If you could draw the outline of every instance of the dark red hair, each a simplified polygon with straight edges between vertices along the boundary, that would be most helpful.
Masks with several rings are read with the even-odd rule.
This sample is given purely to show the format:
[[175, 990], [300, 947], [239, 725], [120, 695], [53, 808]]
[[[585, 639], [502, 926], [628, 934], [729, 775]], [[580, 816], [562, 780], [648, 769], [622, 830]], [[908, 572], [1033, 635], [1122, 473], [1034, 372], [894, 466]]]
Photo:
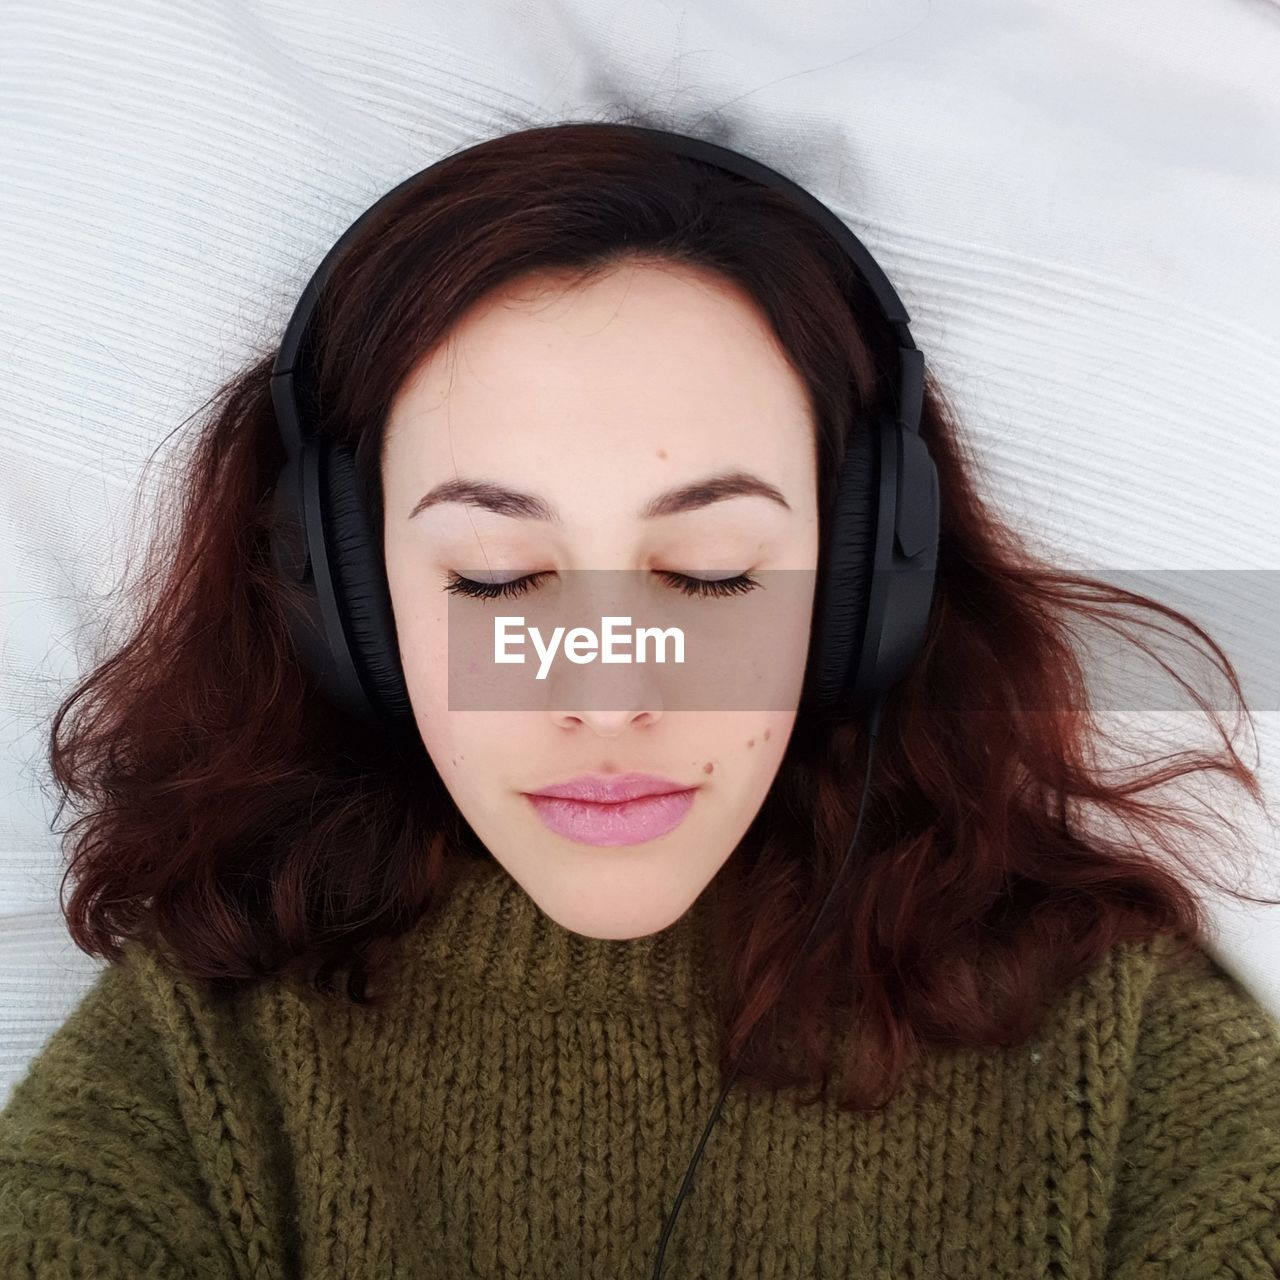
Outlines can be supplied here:
[[[886, 704], [859, 846], [821, 939], [782, 987], [851, 837], [865, 774], [865, 736], [858, 722], [827, 728], [799, 721], [761, 811], [713, 884], [724, 1004], [723, 1072], [760, 1025], [737, 1079], [744, 1088], [829, 1087], [836, 1009], [857, 1014], [838, 1104], [857, 1109], [885, 1105], [909, 1062], [932, 1047], [1013, 1046], [1032, 1036], [1051, 1003], [1120, 943], [1173, 936], [1183, 950], [1203, 943], [1206, 920], [1191, 888], [1215, 843], [1199, 824], [1146, 791], [1195, 772], [1227, 776], [1262, 804], [1261, 789], [1211, 711], [1222, 748], [1111, 781], [1093, 755], [1098, 738], [1070, 620], [1106, 622], [1125, 606], [1180, 623], [1209, 645], [1242, 705], [1239, 681], [1226, 655], [1192, 620], [1146, 597], [1040, 562], [985, 501], [956, 414], [930, 375], [921, 429], [938, 468], [943, 506], [937, 588], [925, 649]], [[268, 550], [271, 488], [283, 459], [269, 392], [271, 342], [213, 398], [137, 587], [128, 588], [132, 631], [58, 707], [49, 739], [53, 778], [86, 812], [70, 828], [68, 929], [82, 951], [118, 962], [128, 938], [155, 944], [182, 971], [224, 990], [302, 966], [327, 997], [337, 968], [347, 971], [346, 997], [364, 1004], [388, 946], [447, 895], [460, 859], [489, 855], [462, 818], [425, 751], [363, 730], [317, 697], [295, 659]], [[865, 291], [830, 238], [776, 192], [666, 152], [627, 132], [565, 123], [496, 137], [413, 185], [338, 264], [321, 307], [312, 413], [319, 427], [357, 447], [360, 483], [381, 530], [381, 431], [395, 391], [468, 307], [500, 283], [537, 271], [578, 282], [631, 258], [707, 268], [746, 288], [812, 394], [823, 543], [846, 442], [887, 387], [888, 349]], [[1109, 834], [1085, 820], [1084, 807], [1124, 829]]]

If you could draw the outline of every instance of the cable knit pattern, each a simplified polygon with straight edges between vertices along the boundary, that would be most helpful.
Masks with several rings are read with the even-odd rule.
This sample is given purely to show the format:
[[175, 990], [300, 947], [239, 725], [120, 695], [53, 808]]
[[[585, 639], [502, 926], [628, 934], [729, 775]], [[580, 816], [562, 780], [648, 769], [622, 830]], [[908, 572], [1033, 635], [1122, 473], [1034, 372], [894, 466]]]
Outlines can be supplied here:
[[[386, 1006], [371, 1010], [321, 998], [297, 980], [277, 979], [235, 997], [218, 997], [134, 944], [97, 981], [16, 1086], [0, 1119], [0, 1276], [188, 1280], [458, 1280], [462, 1277], [648, 1279], [666, 1217], [718, 1093], [703, 897], [673, 926], [645, 939], [585, 939], [551, 922], [498, 862], [483, 860], [393, 950]], [[1280, 1027], [1206, 952], [1175, 966], [1164, 942], [1121, 947], [1062, 1000], [1034, 1040], [1011, 1050], [940, 1052], [922, 1062], [887, 1109], [868, 1117], [731, 1091], [666, 1250], [665, 1280], [864, 1279], [1274, 1280], [1280, 1273]]]

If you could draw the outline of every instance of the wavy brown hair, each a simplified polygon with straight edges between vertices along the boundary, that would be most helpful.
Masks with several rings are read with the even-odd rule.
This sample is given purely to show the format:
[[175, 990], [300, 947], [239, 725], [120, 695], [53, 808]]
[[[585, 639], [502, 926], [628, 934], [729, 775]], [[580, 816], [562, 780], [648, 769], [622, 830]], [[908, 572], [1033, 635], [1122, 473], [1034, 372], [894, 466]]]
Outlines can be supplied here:
[[[867, 769], [863, 726], [798, 721], [763, 807], [713, 884], [723, 1014], [722, 1073], [745, 1049], [737, 1081], [749, 1090], [819, 1085], [805, 1102], [829, 1095], [837, 1008], [857, 1014], [837, 1105], [858, 1110], [886, 1105], [908, 1064], [931, 1047], [1014, 1046], [1032, 1035], [1053, 1001], [1119, 943], [1172, 936], [1181, 950], [1202, 944], [1207, 919], [1188, 881], [1205, 878], [1205, 826], [1147, 791], [1195, 772], [1225, 776], [1262, 804], [1261, 788], [1204, 698], [1221, 746], [1116, 778], [1094, 759], [1102, 731], [1090, 708], [1072, 618], [1112, 625], [1125, 607], [1171, 619], [1206, 643], [1243, 706], [1238, 678], [1224, 652], [1189, 618], [1147, 597], [1041, 563], [985, 501], [955, 412], [930, 373], [920, 429], [938, 468], [943, 508], [936, 593], [924, 650], [886, 703], [858, 847], [823, 932], [797, 968], [798, 949], [844, 857]], [[223, 991], [301, 967], [319, 993], [336, 997], [335, 971], [346, 971], [345, 998], [368, 1005], [382, 996], [369, 988], [394, 941], [446, 898], [463, 860], [489, 856], [458, 811], [423, 746], [366, 730], [320, 699], [295, 658], [269, 553], [270, 495], [283, 458], [269, 391], [273, 343], [204, 405], [204, 423], [165, 505], [138, 583], [125, 589], [131, 630], [57, 708], [50, 736], [51, 767], [64, 804], [73, 795], [86, 813], [70, 826], [68, 929], [80, 949], [118, 963], [128, 938], [157, 946], [178, 969]], [[504, 134], [451, 158], [393, 202], [337, 265], [322, 301], [314, 353], [314, 423], [356, 449], [359, 481], [381, 531], [381, 434], [396, 390], [467, 309], [503, 282], [539, 271], [582, 282], [627, 260], [688, 264], [718, 272], [753, 296], [809, 389], [816, 424], [821, 535], [825, 546], [837, 473], [849, 439], [891, 387], [892, 347], [866, 291], [830, 237], [778, 192], [660, 149], [628, 130], [573, 121]], [[1122, 828], [1109, 836], [1085, 823], [1085, 805]]]

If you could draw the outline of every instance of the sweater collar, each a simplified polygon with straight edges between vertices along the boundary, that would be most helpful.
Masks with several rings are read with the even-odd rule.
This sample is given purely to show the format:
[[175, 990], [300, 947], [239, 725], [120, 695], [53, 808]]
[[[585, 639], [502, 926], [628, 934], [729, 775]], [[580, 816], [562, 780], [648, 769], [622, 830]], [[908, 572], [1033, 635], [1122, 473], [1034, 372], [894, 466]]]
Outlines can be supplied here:
[[457, 988], [519, 1009], [620, 1011], [646, 1004], [705, 1007], [712, 997], [711, 887], [707, 886], [684, 914], [662, 931], [636, 939], [593, 939], [568, 930], [547, 916], [500, 862], [488, 856], [467, 859], [443, 897], [416, 925], [409, 940], [409, 958], [421, 981]]

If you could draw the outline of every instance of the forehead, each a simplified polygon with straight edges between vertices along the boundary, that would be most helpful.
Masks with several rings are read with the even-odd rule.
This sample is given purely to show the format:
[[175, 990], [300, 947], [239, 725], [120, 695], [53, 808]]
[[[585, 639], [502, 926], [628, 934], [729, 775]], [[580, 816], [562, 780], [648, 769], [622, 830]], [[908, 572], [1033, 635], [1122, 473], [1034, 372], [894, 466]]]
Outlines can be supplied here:
[[387, 431], [412, 432], [415, 424], [448, 420], [452, 431], [497, 444], [524, 436], [590, 428], [655, 439], [663, 434], [781, 415], [790, 418], [808, 406], [807, 391], [755, 302], [743, 288], [711, 271], [672, 263], [627, 262], [581, 282], [566, 273], [538, 273], [512, 281], [483, 298], [459, 319], [443, 342], [420, 362], [394, 398]]

